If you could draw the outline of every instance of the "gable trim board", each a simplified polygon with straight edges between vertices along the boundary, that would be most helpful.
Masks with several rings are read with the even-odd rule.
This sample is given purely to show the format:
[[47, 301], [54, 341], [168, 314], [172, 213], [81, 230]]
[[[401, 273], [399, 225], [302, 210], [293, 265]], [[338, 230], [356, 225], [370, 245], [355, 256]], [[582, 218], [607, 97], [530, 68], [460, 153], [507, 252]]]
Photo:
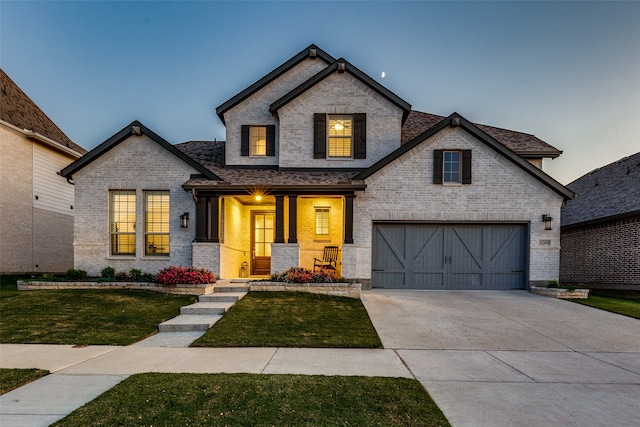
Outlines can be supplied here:
[[342, 73], [347, 72], [368, 86], [389, 101], [403, 110], [402, 123], [406, 120], [411, 110], [411, 105], [393, 93], [363, 72], [342, 58], [340, 58], [320, 72], [306, 81], [273, 103], [272, 103], [268, 110], [273, 114], [277, 114], [278, 110], [302, 94], [334, 73]]
[[454, 127], [460, 127], [488, 146], [502, 155], [520, 167], [532, 176], [560, 195], [566, 200], [573, 199], [576, 194], [533, 165], [528, 162], [487, 134], [473, 124], [457, 113], [453, 113], [426, 131], [388, 155], [383, 158], [364, 171], [354, 177], [353, 180], [363, 180], [374, 174], [432, 136], [449, 126]]
[[239, 93], [216, 108], [216, 113], [224, 125], [224, 113], [229, 110], [285, 73], [306, 59], [319, 59], [330, 65], [336, 59], [315, 45], [311, 44], [293, 57]]
[[195, 169], [207, 178], [216, 181], [222, 180], [212, 172], [149, 129], [136, 120], [86, 154], [86, 155], [75, 161], [63, 169], [60, 173], [63, 177], [71, 178], [74, 173], [88, 165], [119, 144], [133, 135], [137, 136], [142, 135], [147, 136], [177, 157]]

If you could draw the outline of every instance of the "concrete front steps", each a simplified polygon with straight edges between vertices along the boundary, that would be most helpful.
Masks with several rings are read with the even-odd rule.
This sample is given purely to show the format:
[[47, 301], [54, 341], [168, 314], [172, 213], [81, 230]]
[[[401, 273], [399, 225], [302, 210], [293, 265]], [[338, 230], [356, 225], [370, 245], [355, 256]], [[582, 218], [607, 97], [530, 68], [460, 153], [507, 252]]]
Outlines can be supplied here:
[[179, 316], [168, 320], [158, 325], [158, 332], [177, 332], [200, 331], [206, 331], [214, 325], [234, 303], [244, 297], [249, 290], [249, 286], [236, 286], [230, 285], [221, 281], [222, 282], [213, 287], [213, 293], [199, 296], [198, 302], [181, 308]]

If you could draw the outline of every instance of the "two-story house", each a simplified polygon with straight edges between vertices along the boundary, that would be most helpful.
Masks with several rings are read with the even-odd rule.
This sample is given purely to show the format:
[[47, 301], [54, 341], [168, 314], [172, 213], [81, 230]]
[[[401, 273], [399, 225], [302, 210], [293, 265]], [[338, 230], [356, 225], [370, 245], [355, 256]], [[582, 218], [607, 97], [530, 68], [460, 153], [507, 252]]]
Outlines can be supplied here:
[[311, 268], [326, 246], [339, 246], [338, 275], [373, 287], [451, 289], [510, 289], [558, 278], [560, 229], [542, 221], [543, 216], [559, 219], [561, 204], [574, 194], [540, 170], [543, 158], [556, 158], [561, 152], [531, 135], [472, 123], [455, 113], [447, 118], [410, 110], [412, 106], [344, 59], [336, 59], [313, 44], [215, 109], [226, 128], [226, 142], [196, 141], [173, 145], [135, 121], [61, 172], [76, 183], [75, 265], [96, 275], [106, 264], [122, 271], [134, 267], [151, 272], [168, 265], [192, 265], [210, 269], [223, 278], [239, 277], [244, 271], [255, 278], [296, 266]]

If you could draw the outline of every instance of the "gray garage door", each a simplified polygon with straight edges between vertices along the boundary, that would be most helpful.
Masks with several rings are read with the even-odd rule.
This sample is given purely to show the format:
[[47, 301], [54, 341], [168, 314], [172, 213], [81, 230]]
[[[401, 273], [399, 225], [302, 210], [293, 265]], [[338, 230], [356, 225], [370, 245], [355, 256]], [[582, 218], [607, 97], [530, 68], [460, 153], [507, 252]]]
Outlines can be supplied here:
[[379, 288], [408, 289], [512, 289], [525, 287], [527, 259], [527, 226], [520, 224], [491, 224], [463, 225], [421, 224], [398, 224], [378, 223], [373, 225], [372, 286]]

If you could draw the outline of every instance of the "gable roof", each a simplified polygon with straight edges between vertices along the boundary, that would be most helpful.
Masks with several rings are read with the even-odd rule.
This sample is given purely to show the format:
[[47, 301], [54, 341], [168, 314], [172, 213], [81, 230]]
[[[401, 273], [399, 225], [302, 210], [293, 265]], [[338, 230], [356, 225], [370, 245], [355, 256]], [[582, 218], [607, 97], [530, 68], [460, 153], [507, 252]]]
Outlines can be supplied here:
[[576, 198], [563, 206], [561, 223], [563, 227], [588, 223], [610, 219], [631, 214], [640, 214], [640, 152], [597, 169], [586, 174], [567, 185], [573, 191], [577, 194]]
[[304, 49], [287, 61], [260, 79], [256, 82], [239, 93], [216, 108], [216, 113], [224, 125], [224, 113], [253, 94], [291, 69], [307, 58], [318, 58], [328, 64], [330, 64], [336, 60], [333, 57], [312, 43], [311, 45]]
[[216, 175], [196, 161], [146, 127], [136, 120], [86, 154], [66, 167], [61, 171], [61, 175], [68, 178], [72, 176], [74, 173], [83, 168], [128, 138], [133, 135], [145, 135], [191, 166], [210, 180], [221, 180]]
[[274, 114], [282, 107], [334, 73], [339, 72], [347, 72], [374, 90], [382, 96], [403, 110], [403, 115], [402, 122], [404, 123], [408, 116], [411, 109], [411, 105], [393, 93], [343, 58], [340, 58], [318, 73], [270, 105], [269, 111]]
[[[474, 125], [522, 157], [527, 158], [537, 157], [552, 158], [558, 157], [563, 152], [532, 135], [515, 131], [474, 123]], [[403, 126], [402, 131], [401, 142], [403, 145], [429, 129], [446, 117], [412, 110]]]
[[85, 149], [71, 141], [68, 137], [12, 80], [1, 68], [0, 71], [0, 96], [2, 107], [0, 110], [0, 119], [22, 130], [27, 130], [35, 132], [68, 148], [76, 152], [81, 155], [87, 152]]
[[355, 176], [353, 179], [365, 179], [375, 173], [424, 141], [449, 126], [456, 126], [460, 127], [488, 146], [502, 155], [506, 158], [520, 167], [536, 179], [544, 184], [567, 200], [574, 197], [574, 193], [538, 168], [522, 158], [513, 151], [504, 145], [472, 123], [467, 120], [457, 113], [453, 113], [449, 117], [445, 118], [429, 129], [416, 137], [380, 160], [364, 171]]

